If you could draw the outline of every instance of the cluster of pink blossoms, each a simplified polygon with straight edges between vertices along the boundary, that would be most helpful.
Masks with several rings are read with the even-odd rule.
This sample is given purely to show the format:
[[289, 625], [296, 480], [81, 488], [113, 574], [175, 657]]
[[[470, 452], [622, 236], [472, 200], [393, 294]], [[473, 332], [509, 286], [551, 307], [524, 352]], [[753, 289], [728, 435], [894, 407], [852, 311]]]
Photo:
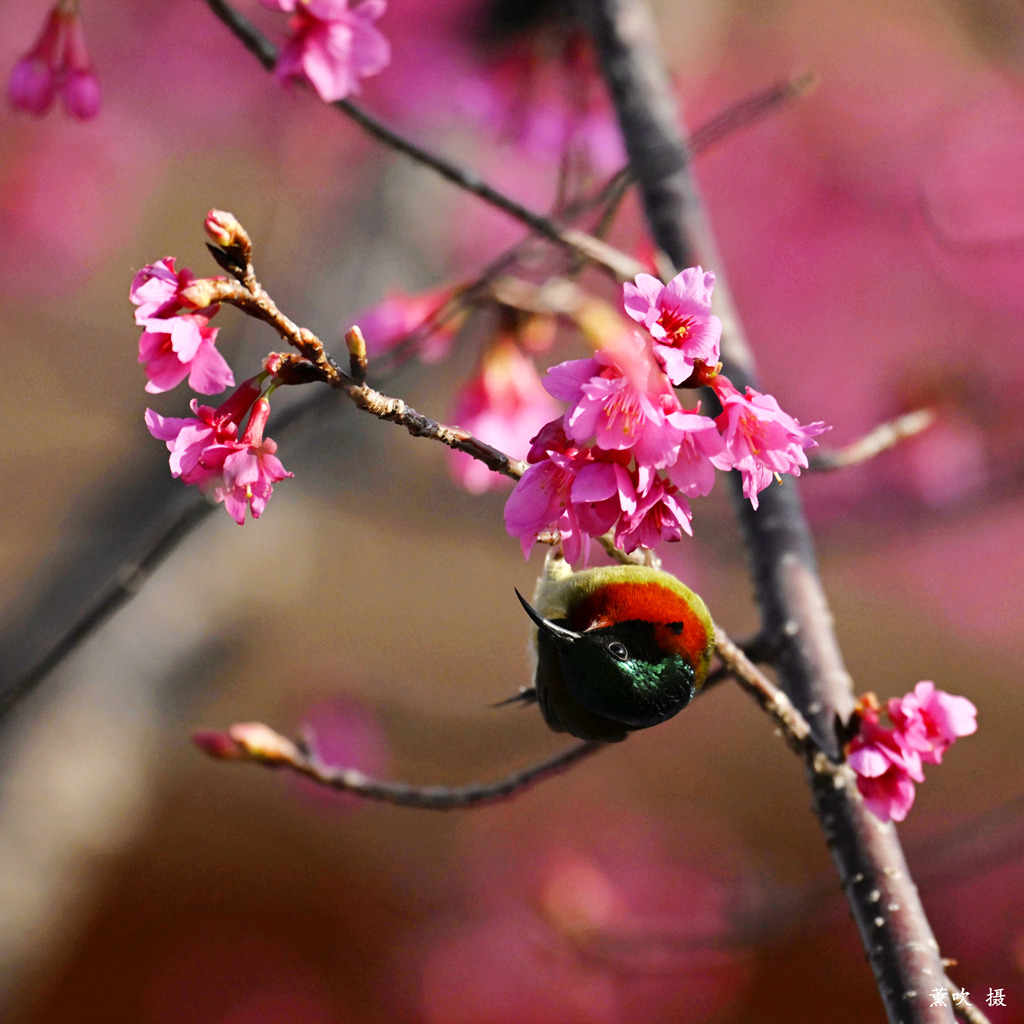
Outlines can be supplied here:
[[132, 282], [129, 298], [136, 305], [135, 322], [144, 328], [139, 345], [139, 362], [144, 363], [148, 382], [145, 389], [152, 394], [171, 390], [188, 377], [190, 388], [202, 394], [215, 394], [234, 384], [233, 374], [225, 359], [215, 347], [218, 330], [208, 325], [220, 307], [216, 305], [197, 308], [195, 299], [190, 299], [188, 289], [196, 280], [188, 268], [176, 271], [173, 256], [142, 268]]
[[[270, 410], [268, 398], [275, 385], [262, 392], [271, 373], [266, 371], [243, 382], [217, 409], [191, 401], [194, 417], [169, 419], [148, 408], [144, 419], [151, 434], [168, 445], [171, 475], [195, 486], [224, 506], [237, 523], [244, 524], [247, 509], [258, 520], [273, 492], [273, 484], [291, 475], [276, 456], [277, 443], [263, 436]], [[136, 306], [136, 323], [144, 328], [140, 341], [139, 361], [146, 363], [147, 391], [157, 393], [169, 390], [188, 377], [191, 388], [203, 394], [215, 394], [234, 384], [232, 371], [215, 347], [217, 329], [208, 327], [210, 318], [217, 312], [218, 306], [201, 307], [203, 286], [188, 269], [175, 270], [173, 257], [140, 269], [130, 288], [130, 299]], [[249, 417], [243, 430], [241, 422]]]
[[[541, 534], [559, 535], [566, 559], [572, 562], [588, 552], [590, 538], [613, 531], [616, 545], [627, 551], [692, 534], [689, 498], [709, 494], [718, 470], [738, 470], [742, 477], [744, 493], [756, 509], [759, 493], [780, 473], [798, 474], [807, 464], [805, 449], [815, 444], [813, 437], [827, 428], [821, 422], [803, 426], [781, 409], [775, 399], [749, 388], [742, 394], [719, 371], [721, 322], [710, 312], [714, 275], [697, 267], [686, 269], [666, 285], [647, 274], [624, 286], [624, 310], [646, 330], [627, 333], [615, 346], [602, 349], [591, 358], [566, 362], [549, 369], [545, 389], [569, 406], [563, 415], [545, 425], [534, 439], [527, 460], [530, 465], [508, 499], [504, 512], [508, 533], [520, 538], [526, 555]], [[722, 405], [723, 412], [715, 419], [683, 408], [673, 386], [710, 385]]]
[[880, 724], [877, 703], [873, 699], [863, 700], [859, 709], [861, 730], [847, 746], [847, 759], [857, 778], [857, 786], [868, 808], [882, 821], [903, 821], [915, 800], [915, 784], [924, 781], [923, 768], [924, 763], [938, 764], [956, 738], [973, 734], [977, 729], [975, 705], [966, 698], [952, 695], [937, 689], [932, 681], [922, 681], [906, 696], [888, 700], [887, 711], [893, 726], [886, 728]]
[[292, 14], [290, 26], [293, 32], [281, 48], [274, 74], [282, 83], [297, 79], [308, 81], [324, 102], [333, 102], [359, 92], [359, 79], [379, 73], [390, 62], [390, 45], [373, 23], [386, 11], [386, 0], [363, 0], [351, 7], [347, 0], [261, 0], [270, 9]]
[[31, 48], [16, 64], [8, 83], [9, 100], [14, 107], [42, 118], [49, 110], [58, 92], [67, 113], [78, 119], [87, 120], [97, 116], [101, 106], [101, 91], [87, 49], [76, 0], [61, 0], [49, 13], [41, 33]]

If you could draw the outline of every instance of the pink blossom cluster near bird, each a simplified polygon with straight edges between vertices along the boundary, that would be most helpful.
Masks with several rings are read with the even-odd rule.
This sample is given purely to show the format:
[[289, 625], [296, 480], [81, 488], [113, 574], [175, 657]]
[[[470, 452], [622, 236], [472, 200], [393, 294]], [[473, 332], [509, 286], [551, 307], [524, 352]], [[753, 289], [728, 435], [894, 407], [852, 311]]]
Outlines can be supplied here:
[[[748, 387], [743, 394], [720, 371], [721, 322], [710, 310], [715, 275], [696, 266], [683, 271], [666, 285], [647, 274], [624, 286], [624, 310], [644, 328], [627, 332], [590, 358], [565, 362], [548, 370], [545, 389], [568, 406], [564, 414], [546, 424], [533, 439], [528, 468], [506, 503], [505, 520], [510, 535], [520, 538], [526, 555], [541, 534], [557, 534], [570, 563], [587, 553], [590, 539], [613, 530], [616, 545], [628, 551], [692, 534], [689, 498], [705, 495], [713, 488], [716, 470], [741, 472], [745, 497], [757, 508], [759, 492], [781, 473], [796, 475], [808, 465], [805, 450], [826, 427], [821, 421], [804, 426], [780, 408], [776, 399]], [[694, 388], [705, 384], [714, 391], [724, 410], [715, 419], [683, 406], [674, 387]]]

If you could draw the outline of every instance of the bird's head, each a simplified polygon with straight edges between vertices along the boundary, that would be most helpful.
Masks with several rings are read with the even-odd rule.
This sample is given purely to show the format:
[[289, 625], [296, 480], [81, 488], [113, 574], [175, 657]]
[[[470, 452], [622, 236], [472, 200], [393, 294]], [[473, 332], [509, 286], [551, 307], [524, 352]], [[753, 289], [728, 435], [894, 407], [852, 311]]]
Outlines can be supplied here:
[[[564, 614], [548, 619], [518, 596], [538, 630], [538, 657], [558, 658], [561, 680], [569, 698], [585, 710], [630, 730], [653, 726], [675, 715], [693, 699], [707, 675], [713, 643], [713, 626], [702, 600], [672, 576], [647, 567], [625, 566], [574, 573], [563, 587], [560, 598]], [[552, 725], [584, 736], [588, 727], [573, 727], [590, 719], [575, 715], [563, 700]]]

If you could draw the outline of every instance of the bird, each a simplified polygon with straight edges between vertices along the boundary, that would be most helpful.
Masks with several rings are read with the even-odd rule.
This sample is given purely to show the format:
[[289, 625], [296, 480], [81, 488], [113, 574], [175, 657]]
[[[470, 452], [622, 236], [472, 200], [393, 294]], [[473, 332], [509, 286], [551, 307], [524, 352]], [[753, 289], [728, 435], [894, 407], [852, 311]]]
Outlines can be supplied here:
[[714, 646], [714, 626], [703, 600], [671, 574], [648, 566], [626, 565], [593, 568], [576, 572], [558, 555], [549, 555], [530, 605], [517, 590], [517, 597], [536, 627], [533, 635], [536, 663], [534, 686], [505, 702], [537, 702], [548, 727], [584, 740], [609, 743], [624, 740], [630, 732], [656, 725], [676, 715], [695, 697], [706, 679]]

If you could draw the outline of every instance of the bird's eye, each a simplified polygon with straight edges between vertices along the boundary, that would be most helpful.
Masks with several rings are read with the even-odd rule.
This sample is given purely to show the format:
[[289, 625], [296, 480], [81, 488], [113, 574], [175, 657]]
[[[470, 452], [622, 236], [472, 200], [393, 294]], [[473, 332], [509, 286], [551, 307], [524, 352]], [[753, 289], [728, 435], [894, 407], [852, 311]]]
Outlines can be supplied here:
[[628, 650], [622, 643], [615, 641], [608, 645], [607, 651], [615, 658], [621, 661], [628, 660], [629, 656]]

